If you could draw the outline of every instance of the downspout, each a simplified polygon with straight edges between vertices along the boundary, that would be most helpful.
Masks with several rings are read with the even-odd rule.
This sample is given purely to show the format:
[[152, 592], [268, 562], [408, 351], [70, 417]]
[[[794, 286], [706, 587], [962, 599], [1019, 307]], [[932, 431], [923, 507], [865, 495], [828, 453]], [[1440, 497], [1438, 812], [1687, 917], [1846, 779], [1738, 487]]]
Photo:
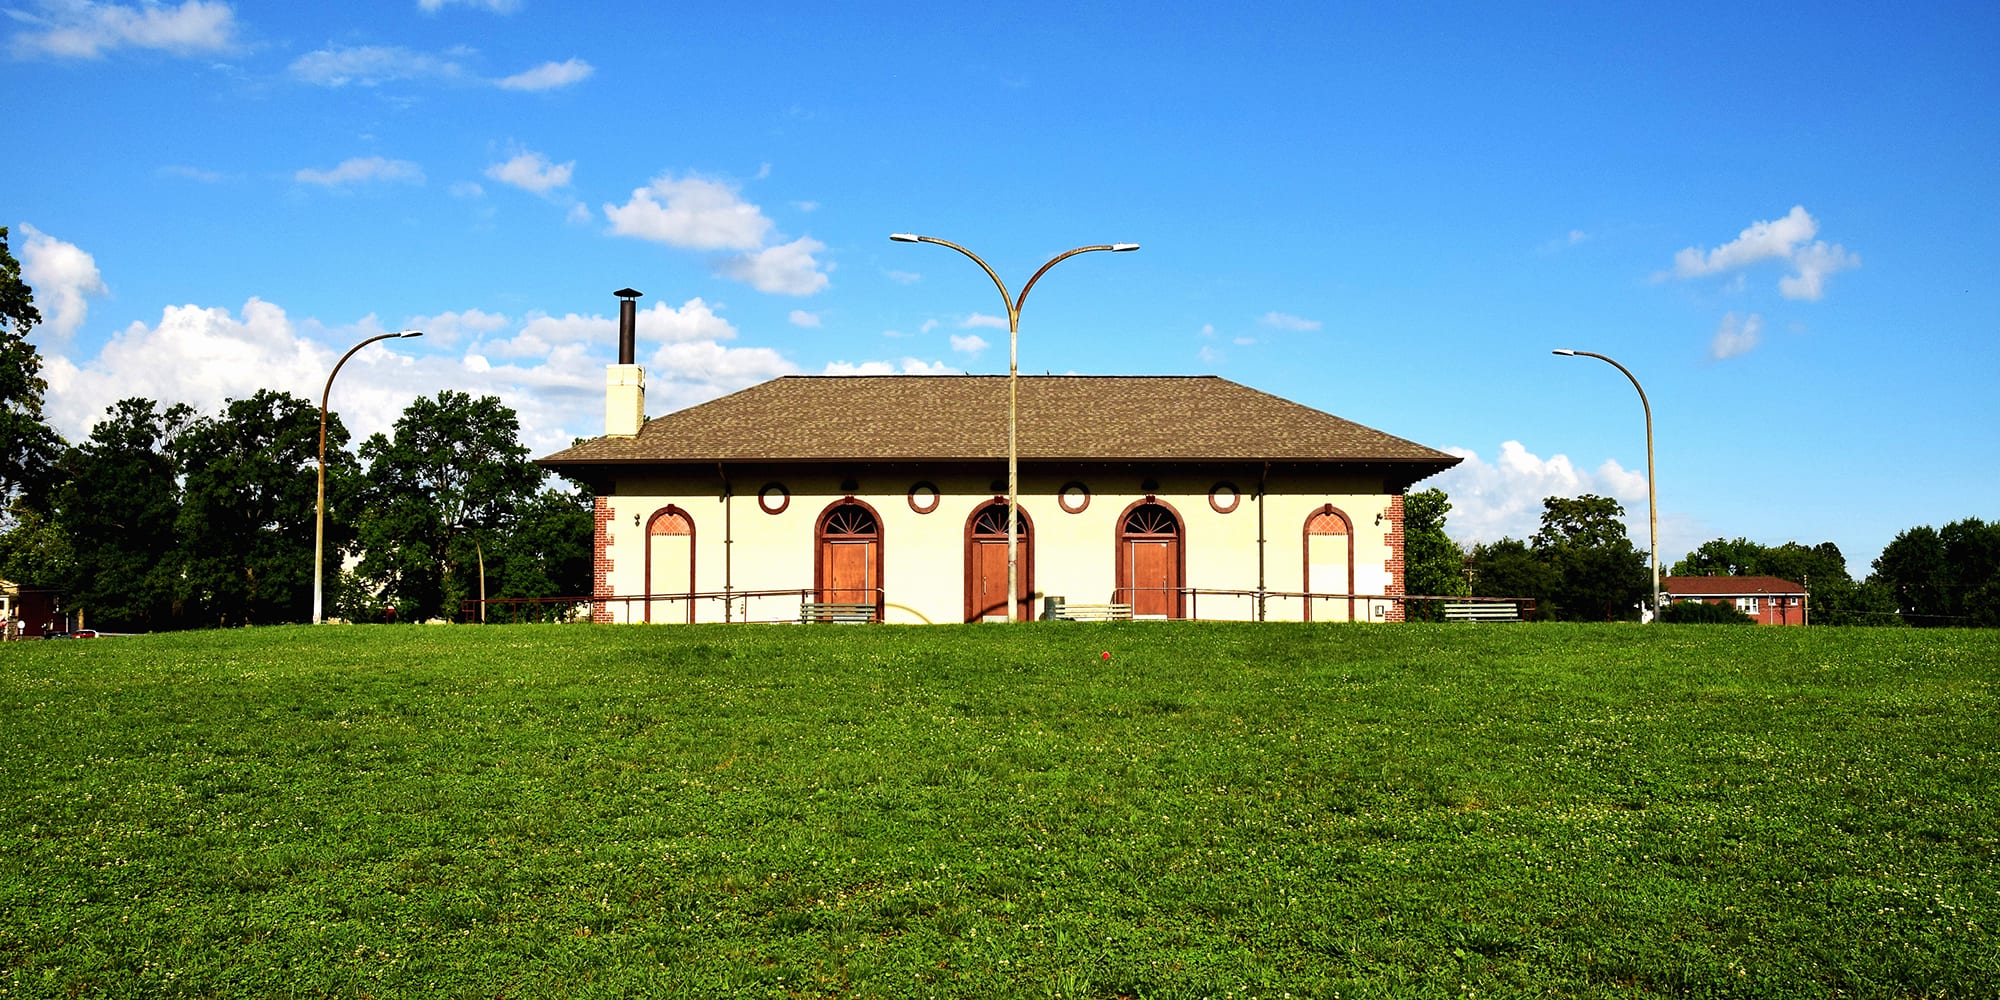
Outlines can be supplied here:
[[1265, 497], [1270, 463], [1266, 461], [1260, 474], [1256, 496], [1258, 533], [1257, 541], [1258, 563], [1258, 576], [1257, 619], [1260, 623], [1266, 620], [1266, 570]]
[[733, 622], [733, 590], [732, 567], [733, 543], [733, 490], [721, 462], [717, 462], [718, 475], [722, 482], [721, 500], [724, 506], [725, 521], [724, 558], [724, 567], [725, 623]]

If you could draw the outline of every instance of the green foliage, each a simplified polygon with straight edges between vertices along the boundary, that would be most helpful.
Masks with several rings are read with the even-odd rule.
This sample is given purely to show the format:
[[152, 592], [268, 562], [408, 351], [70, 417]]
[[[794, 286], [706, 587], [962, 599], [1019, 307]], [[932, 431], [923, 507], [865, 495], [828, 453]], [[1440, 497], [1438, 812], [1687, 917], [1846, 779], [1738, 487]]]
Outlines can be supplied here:
[[1509, 537], [1494, 542], [1477, 544], [1467, 556], [1471, 592], [1473, 596], [1531, 598], [1537, 602], [1536, 619], [1547, 619], [1550, 614], [1550, 599], [1556, 588], [1555, 570], [1524, 542]]
[[499, 539], [513, 529], [518, 511], [529, 503], [544, 478], [518, 440], [517, 414], [493, 395], [477, 398], [447, 389], [434, 398], [414, 400], [395, 424], [393, 437], [374, 434], [360, 448], [368, 464], [365, 505], [356, 520], [363, 557], [357, 572], [378, 584], [379, 599], [396, 607], [402, 620], [419, 620], [455, 613], [460, 602], [477, 595], [479, 583], [472, 537]]
[[1627, 629], [1575, 626], [1157, 625], [1142, 626], [277, 628], [10, 646], [0, 686], [8, 752], [0, 755], [0, 990], [9, 996], [1267, 997], [1960, 997], [2000, 980], [2000, 867], [1994, 863], [2000, 634], [1973, 630]]
[[126, 631], [140, 631], [173, 626], [181, 609], [175, 603], [181, 575], [175, 533], [180, 501], [174, 466], [165, 446], [193, 417], [193, 411], [178, 404], [162, 412], [152, 400], [129, 398], [114, 404], [93, 429], [87, 441], [64, 456], [64, 481], [55, 493], [55, 519], [69, 535], [75, 574], [64, 583], [66, 607], [84, 610], [89, 627]]
[[41, 321], [30, 287], [21, 277], [19, 265], [7, 245], [7, 227], [0, 227], [0, 518], [4, 518], [16, 499], [24, 499], [30, 509], [43, 510], [52, 486], [63, 442], [42, 419], [42, 402], [47, 383], [39, 374], [42, 362], [34, 345], [25, 340], [28, 332]]
[[[1405, 590], [1407, 594], [1429, 596], [1456, 596], [1470, 593], [1466, 576], [1466, 553], [1446, 534], [1446, 515], [1452, 507], [1444, 490], [1434, 488], [1405, 495], [1403, 523], [1406, 573]], [[1438, 610], [1427, 605], [1413, 609], [1413, 615], [1439, 614]]]
[[1959, 625], [2000, 626], [2000, 522], [1989, 524], [1975, 517], [1949, 523], [1942, 530], [1920, 525], [1898, 535], [1874, 562], [1870, 581], [1886, 588], [1904, 621], [1921, 626]]
[[[174, 438], [171, 450], [184, 479], [181, 510], [176, 524], [183, 570], [183, 597], [213, 624], [230, 625], [310, 620], [317, 496], [318, 409], [314, 403], [287, 393], [261, 390], [246, 400], [230, 400], [221, 416], [196, 420]], [[350, 493], [354, 479], [355, 461], [343, 448], [347, 435], [335, 416], [328, 417], [330, 507], [328, 554], [337, 569], [341, 544], [351, 535], [337, 515], [347, 506], [335, 501]]]
[[0, 533], [0, 578], [31, 586], [56, 589], [66, 586], [76, 574], [75, 557], [68, 533], [46, 513], [18, 503], [7, 519], [8, 527]]
[[1637, 620], [1639, 602], [1648, 601], [1652, 583], [1645, 555], [1636, 550], [1626, 535], [1622, 506], [1611, 498], [1586, 494], [1576, 498], [1546, 497], [1542, 524], [1532, 542], [1537, 555], [1554, 570], [1555, 582], [1549, 596], [1553, 604], [1552, 615], [1560, 620], [1581, 621]]
[[488, 553], [489, 570], [493, 570], [494, 554], [499, 556], [497, 583], [489, 587], [491, 597], [542, 597], [583, 595], [591, 592], [593, 573], [592, 543], [594, 537], [593, 494], [567, 481], [555, 480], [554, 484], [537, 493], [515, 513], [511, 527]]
[[1661, 611], [1657, 621], [1670, 624], [1755, 624], [1755, 619], [1727, 603], [1695, 601], [1671, 601]]

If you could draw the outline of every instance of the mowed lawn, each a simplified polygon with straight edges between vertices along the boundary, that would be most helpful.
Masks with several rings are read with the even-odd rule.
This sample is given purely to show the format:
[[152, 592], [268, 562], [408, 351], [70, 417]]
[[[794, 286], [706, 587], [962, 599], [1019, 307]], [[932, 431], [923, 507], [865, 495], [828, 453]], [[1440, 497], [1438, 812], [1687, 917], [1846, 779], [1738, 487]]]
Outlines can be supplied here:
[[0, 996], [1461, 997], [1465, 996], [1982, 997], [2000, 996], [1999, 632], [1669, 626], [1044, 624], [1015, 627], [303, 627], [0, 645]]

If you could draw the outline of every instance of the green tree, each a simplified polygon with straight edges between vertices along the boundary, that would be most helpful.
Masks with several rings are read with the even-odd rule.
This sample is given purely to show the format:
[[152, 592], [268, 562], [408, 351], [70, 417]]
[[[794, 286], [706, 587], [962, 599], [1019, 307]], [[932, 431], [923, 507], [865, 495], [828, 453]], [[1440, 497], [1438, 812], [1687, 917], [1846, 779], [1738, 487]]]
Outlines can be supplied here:
[[6, 227], [0, 227], [0, 521], [9, 517], [15, 499], [24, 499], [28, 509], [43, 510], [56, 477], [56, 463], [65, 444], [43, 420], [42, 403], [47, 382], [39, 375], [42, 362], [35, 347], [25, 339], [28, 332], [41, 321], [30, 287], [21, 277], [19, 264], [8, 248]]
[[[1467, 594], [1469, 590], [1465, 572], [1466, 553], [1446, 534], [1446, 516], [1452, 507], [1444, 490], [1433, 488], [1405, 495], [1403, 525], [1406, 593], [1421, 596], [1454, 596]], [[1433, 620], [1441, 615], [1441, 609], [1426, 605], [1409, 609], [1411, 620]]]
[[502, 566], [498, 587], [490, 590], [492, 596], [520, 597], [582, 596], [590, 593], [594, 566], [591, 548], [594, 539], [593, 494], [572, 483], [561, 480], [538, 492], [518, 510], [512, 526], [498, 545]]
[[1586, 494], [1576, 498], [1545, 497], [1542, 524], [1531, 542], [1535, 552], [1555, 572], [1551, 614], [1560, 620], [1587, 621], [1636, 620], [1638, 604], [1652, 589], [1645, 556], [1634, 548], [1626, 534], [1622, 506], [1610, 498]]
[[120, 630], [151, 630], [175, 625], [179, 567], [175, 558], [179, 493], [173, 464], [165, 450], [166, 443], [194, 416], [188, 407], [178, 404], [162, 412], [151, 399], [129, 398], [112, 405], [82, 445], [69, 451], [62, 460], [66, 479], [54, 493], [55, 520], [67, 531], [74, 554], [74, 575], [64, 583], [69, 607], [83, 612], [90, 627]]
[[[230, 400], [220, 417], [195, 420], [176, 436], [170, 448], [184, 480], [177, 530], [184, 575], [181, 582], [190, 612], [218, 625], [303, 621], [310, 617], [316, 512], [318, 411], [315, 404], [289, 393], [261, 390], [245, 400]], [[335, 416], [329, 415], [329, 495], [345, 497], [353, 487], [357, 462], [343, 447], [348, 437]], [[340, 521], [329, 519], [330, 550], [336, 552], [352, 535]]]
[[1926, 626], [1950, 624], [1947, 591], [1950, 582], [1944, 543], [1937, 531], [1929, 526], [1918, 526], [1900, 533], [1874, 561], [1871, 581], [1883, 585], [1893, 597], [1897, 611], [1908, 624]]
[[1471, 595], [1487, 597], [1528, 598], [1536, 602], [1535, 619], [1545, 619], [1551, 616], [1551, 605], [1557, 582], [1554, 571], [1538, 552], [1520, 540], [1504, 537], [1494, 542], [1476, 544], [1466, 558]]
[[1939, 533], [1947, 566], [1946, 608], [1954, 624], [1979, 627], [2000, 626], [2000, 522], [1988, 523], [1975, 517], [1948, 523]]
[[1690, 600], [1670, 602], [1662, 608], [1658, 620], [1663, 623], [1674, 624], [1754, 624], [1755, 619], [1727, 603], [1714, 603]]
[[456, 612], [459, 602], [478, 593], [477, 567], [469, 532], [482, 540], [504, 537], [539, 487], [544, 474], [529, 461], [527, 448], [519, 442], [517, 414], [494, 396], [474, 397], [447, 389], [432, 399], [416, 399], [395, 423], [393, 436], [371, 435], [360, 449], [368, 464], [365, 506], [355, 521], [364, 556], [356, 572], [374, 584], [378, 598], [394, 606], [403, 620], [418, 620]]

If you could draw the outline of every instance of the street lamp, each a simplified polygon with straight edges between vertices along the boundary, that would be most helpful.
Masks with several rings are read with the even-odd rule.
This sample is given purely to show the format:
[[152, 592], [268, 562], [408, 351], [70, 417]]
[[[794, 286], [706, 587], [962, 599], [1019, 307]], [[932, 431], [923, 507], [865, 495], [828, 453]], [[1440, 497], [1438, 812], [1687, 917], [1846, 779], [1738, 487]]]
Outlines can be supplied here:
[[421, 337], [421, 330], [407, 330], [401, 332], [383, 334], [368, 338], [356, 344], [341, 357], [330, 373], [324, 388], [320, 410], [318, 445], [315, 557], [313, 587], [312, 622], [317, 625], [323, 622], [323, 572], [324, 516], [326, 484], [326, 469], [325, 454], [326, 444], [327, 406], [333, 380], [347, 360], [364, 347], [383, 339]]
[[1060, 254], [1046, 262], [1024, 285], [1018, 297], [1011, 297], [1004, 283], [985, 261], [965, 247], [939, 238], [903, 233], [890, 235], [891, 241], [936, 244], [955, 250], [974, 261], [992, 280], [1002, 296], [1007, 313], [1010, 336], [1010, 354], [1008, 428], [1008, 582], [1007, 621], [1013, 623], [1019, 621], [1018, 552], [1018, 326], [1020, 310], [1029, 292], [1040, 277], [1056, 264], [1078, 254], [1095, 251], [1127, 252], [1140, 249], [1137, 243], [1102, 244], [1079, 247]]
[[1645, 418], [1648, 474], [1648, 494], [1652, 584], [1652, 605], [1655, 622], [1662, 607], [1658, 553], [1657, 507], [1655, 482], [1653, 428], [1649, 402], [1638, 380], [1625, 366], [1605, 355], [1592, 352], [1557, 348], [1552, 353], [1557, 355], [1591, 357], [1613, 365], [1631, 381], [1640, 398]]

